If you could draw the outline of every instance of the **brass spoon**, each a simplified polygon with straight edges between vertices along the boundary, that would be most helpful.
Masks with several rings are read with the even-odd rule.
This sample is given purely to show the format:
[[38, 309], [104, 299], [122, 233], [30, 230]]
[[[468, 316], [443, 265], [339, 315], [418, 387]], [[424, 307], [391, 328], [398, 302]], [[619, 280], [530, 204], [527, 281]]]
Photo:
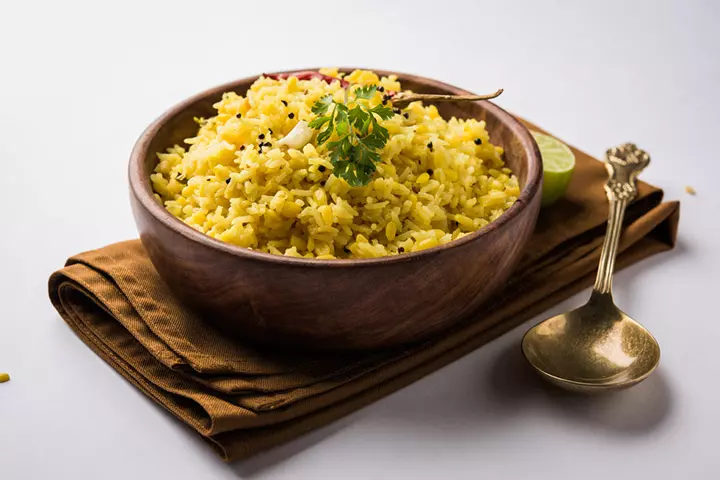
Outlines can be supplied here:
[[625, 144], [607, 151], [606, 162], [609, 178], [605, 188], [609, 201], [609, 215], [607, 231], [602, 249], [596, 281], [589, 302], [578, 309], [547, 319], [530, 329], [522, 339], [522, 350], [527, 360], [544, 378], [561, 387], [574, 391], [593, 392], [624, 388], [637, 384], [649, 376], [658, 364], [660, 355], [659, 345], [650, 332], [615, 306], [611, 290], [614, 265], [625, 209], [637, 193], [636, 176], [650, 163], [649, 155], [632, 144]]
[[434, 94], [424, 94], [418, 93], [400, 92], [393, 96], [391, 99], [393, 107], [402, 108], [410, 103], [417, 101], [448, 102], [457, 102], [470, 101], [489, 100], [497, 97], [503, 93], [503, 89], [498, 89], [497, 91], [491, 94], [483, 95], [456, 95]]

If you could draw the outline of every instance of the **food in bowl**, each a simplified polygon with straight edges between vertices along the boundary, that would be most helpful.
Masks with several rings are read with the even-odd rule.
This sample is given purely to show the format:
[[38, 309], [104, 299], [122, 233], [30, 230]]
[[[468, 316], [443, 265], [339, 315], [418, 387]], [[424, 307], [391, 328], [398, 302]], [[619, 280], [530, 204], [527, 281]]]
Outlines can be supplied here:
[[435, 106], [415, 102], [402, 109], [392, 107], [392, 96], [403, 89], [395, 75], [380, 77], [372, 71], [356, 70], [344, 76], [335, 69], [321, 69], [318, 73], [259, 77], [243, 96], [232, 91], [224, 93], [221, 100], [214, 105], [218, 115], [197, 119], [197, 135], [184, 141], [189, 147], [176, 145], [158, 155], [159, 161], [150, 177], [155, 196], [169, 212], [192, 227], [216, 239], [250, 249], [285, 256], [322, 259], [382, 257], [427, 249], [456, 240], [494, 221], [517, 200], [520, 193], [519, 181], [503, 160], [503, 149], [491, 143], [483, 121], [472, 119], [442, 118]]
[[[520, 260], [538, 217], [542, 193], [542, 163], [537, 145], [523, 123], [490, 101], [435, 103], [444, 118], [473, 118], [485, 121], [493, 144], [504, 147], [502, 159], [517, 177], [521, 187], [519, 198], [503, 214], [483, 228], [443, 245], [416, 252], [372, 258], [321, 260], [278, 255], [242, 248], [201, 233], [174, 217], [155, 197], [150, 177], [158, 165], [157, 153], [196, 135], [195, 117], [211, 118], [218, 111], [212, 107], [225, 92], [247, 92], [259, 77], [253, 76], [208, 89], [184, 100], [160, 115], [140, 136], [130, 156], [128, 168], [131, 206], [143, 247], [169, 290], [200, 318], [224, 332], [247, 341], [294, 348], [349, 349], [372, 349], [420, 341], [475, 314], [482, 304], [494, 298]], [[381, 78], [396, 75], [406, 89], [422, 94], [467, 96], [473, 93], [433, 79], [389, 71], [377, 72]], [[278, 76], [297, 76], [297, 72], [282, 72]], [[353, 70], [340, 70], [349, 76]]]

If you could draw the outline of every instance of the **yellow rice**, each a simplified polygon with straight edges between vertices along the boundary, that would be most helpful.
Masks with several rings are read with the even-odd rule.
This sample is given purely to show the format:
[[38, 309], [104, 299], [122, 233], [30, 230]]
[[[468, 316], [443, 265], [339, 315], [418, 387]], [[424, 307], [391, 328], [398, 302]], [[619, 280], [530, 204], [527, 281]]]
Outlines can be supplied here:
[[[177, 145], [158, 155], [159, 161], [151, 178], [156, 197], [171, 213], [195, 229], [220, 240], [254, 250], [281, 255], [321, 259], [378, 257], [422, 250], [455, 240], [488, 224], [499, 217], [517, 198], [520, 191], [517, 179], [503, 163], [501, 147], [490, 144], [484, 121], [442, 118], [435, 107], [412, 102], [402, 113], [380, 123], [391, 133], [371, 182], [363, 187], [350, 187], [345, 181], [334, 176], [326, 146], [317, 147], [314, 139], [300, 150], [275, 145], [301, 120], [309, 122], [316, 116], [310, 111], [313, 103], [328, 93], [341, 103], [344, 94], [340, 82], [327, 83], [320, 79], [298, 80], [295, 76], [283, 81], [260, 77], [244, 96], [228, 91], [216, 105], [217, 116], [199, 120], [197, 136], [186, 140], [188, 148]], [[343, 78], [353, 84], [376, 84], [388, 91], [401, 91], [401, 85], [394, 76], [380, 78], [371, 71], [356, 71]], [[338, 77], [337, 69], [324, 69], [320, 72]], [[381, 103], [383, 94], [378, 92], [370, 105]], [[273, 145], [258, 148], [265, 141]]]

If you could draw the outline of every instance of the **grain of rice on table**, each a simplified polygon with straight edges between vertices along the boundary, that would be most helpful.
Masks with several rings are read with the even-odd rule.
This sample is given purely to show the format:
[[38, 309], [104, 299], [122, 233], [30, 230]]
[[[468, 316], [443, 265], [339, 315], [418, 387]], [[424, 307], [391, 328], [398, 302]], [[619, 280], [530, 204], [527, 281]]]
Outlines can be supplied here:
[[[455, 240], [492, 222], [514, 203], [520, 192], [518, 181], [502, 160], [503, 149], [490, 143], [484, 121], [441, 118], [436, 107], [414, 102], [388, 120], [380, 122], [390, 133], [375, 174], [367, 186], [353, 187], [334, 175], [326, 144], [317, 148], [315, 138], [300, 150], [276, 145], [301, 119], [309, 123], [315, 117], [310, 107], [327, 93], [341, 103], [345, 94], [340, 82], [329, 83], [318, 78], [299, 80], [294, 76], [282, 81], [260, 76], [243, 97], [234, 92], [225, 93], [215, 105], [217, 116], [198, 120], [198, 135], [185, 141], [189, 148], [177, 145], [158, 155], [159, 162], [150, 178], [157, 198], [171, 213], [190, 226], [214, 238], [249, 249], [281, 255], [321, 259], [378, 257], [422, 250]], [[384, 91], [402, 91], [396, 76], [379, 78], [374, 72], [357, 70], [342, 78], [353, 84], [382, 86]], [[378, 91], [370, 101], [371, 107], [382, 102], [384, 93]], [[339, 78], [338, 69], [321, 69], [321, 73]]]

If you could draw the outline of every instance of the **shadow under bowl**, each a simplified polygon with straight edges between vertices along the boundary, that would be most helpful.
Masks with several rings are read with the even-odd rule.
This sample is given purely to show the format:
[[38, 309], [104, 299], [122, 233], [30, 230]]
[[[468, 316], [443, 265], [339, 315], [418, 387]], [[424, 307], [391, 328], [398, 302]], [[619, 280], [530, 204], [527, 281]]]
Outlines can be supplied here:
[[[223, 92], [235, 91], [243, 95], [257, 77], [250, 77], [213, 88], [184, 101], [164, 113], [148, 127], [138, 140], [130, 157], [129, 174], [132, 207], [142, 242], [159, 274], [179, 300], [217, 328], [243, 339], [269, 344], [307, 348], [350, 349], [383, 347], [420, 340], [457, 323], [474, 311], [505, 283], [517, 263], [534, 228], [540, 206], [542, 179], [542, 164], [537, 145], [528, 131], [517, 119], [489, 101], [436, 105], [443, 117], [473, 118], [485, 121], [492, 144], [503, 146], [505, 163], [518, 177], [521, 187], [519, 199], [504, 214], [484, 228], [453, 242], [420, 252], [370, 259], [318, 260], [285, 257], [249, 250], [220, 241], [195, 230], [173, 216], [154, 199], [149, 177], [158, 162], [156, 154], [194, 135], [197, 126], [192, 118], [214, 116], [213, 104], [219, 100]], [[406, 89], [421, 93], [466, 94], [470, 92], [431, 79], [394, 72], [375, 70], [381, 76], [396, 75]]]

